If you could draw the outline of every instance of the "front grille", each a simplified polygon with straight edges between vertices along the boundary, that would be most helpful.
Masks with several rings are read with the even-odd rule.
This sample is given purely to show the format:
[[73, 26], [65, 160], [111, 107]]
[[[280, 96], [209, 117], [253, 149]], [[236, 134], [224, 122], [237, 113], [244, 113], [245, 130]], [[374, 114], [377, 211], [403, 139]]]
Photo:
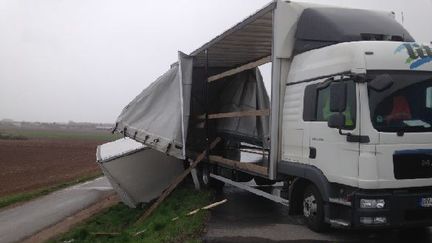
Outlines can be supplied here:
[[405, 216], [405, 220], [408, 221], [419, 221], [432, 220], [432, 209], [417, 209], [415, 210], [410, 210], [406, 211]]
[[396, 179], [411, 179], [428, 178], [432, 178], [432, 150], [425, 149], [423, 150], [415, 150], [397, 151], [393, 156], [394, 171], [394, 175]]

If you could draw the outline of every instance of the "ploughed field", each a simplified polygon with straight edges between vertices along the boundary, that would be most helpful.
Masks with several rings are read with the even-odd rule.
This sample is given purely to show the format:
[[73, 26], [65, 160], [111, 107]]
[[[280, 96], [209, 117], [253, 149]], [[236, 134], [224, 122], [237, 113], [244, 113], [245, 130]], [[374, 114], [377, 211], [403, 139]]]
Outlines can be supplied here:
[[[46, 130], [38, 131], [6, 131], [9, 134], [14, 134], [13, 139], [0, 139], [0, 197], [18, 193], [31, 191], [57, 185], [81, 178], [99, 175], [100, 171], [95, 161], [95, 157], [97, 145], [101, 144], [114, 139], [107, 131], [73, 132], [75, 131], [50, 131]], [[1, 131], [4, 135], [5, 131]]]

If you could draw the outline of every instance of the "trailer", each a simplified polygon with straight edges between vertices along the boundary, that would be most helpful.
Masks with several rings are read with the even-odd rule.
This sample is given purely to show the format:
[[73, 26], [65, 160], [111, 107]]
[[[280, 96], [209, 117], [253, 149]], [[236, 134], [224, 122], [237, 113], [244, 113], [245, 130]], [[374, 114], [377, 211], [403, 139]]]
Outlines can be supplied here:
[[[225, 183], [233, 185], [288, 206], [290, 214], [303, 214], [309, 227], [316, 231], [323, 231], [329, 226], [347, 228], [376, 228], [432, 225], [432, 52], [430, 46], [416, 43], [410, 34], [395, 20], [392, 12], [352, 9], [279, 0], [274, 1], [188, 55], [180, 52], [178, 61], [163, 75], [127, 105], [118, 118], [114, 130], [159, 152], [185, 161], [194, 160], [201, 151], [206, 151], [204, 161], [198, 165], [194, 178], [202, 186], [211, 186], [220, 189]], [[266, 90], [258, 67], [271, 62], [271, 90]], [[221, 139], [218, 145], [210, 146], [215, 139]], [[256, 187], [244, 182], [255, 180]]]

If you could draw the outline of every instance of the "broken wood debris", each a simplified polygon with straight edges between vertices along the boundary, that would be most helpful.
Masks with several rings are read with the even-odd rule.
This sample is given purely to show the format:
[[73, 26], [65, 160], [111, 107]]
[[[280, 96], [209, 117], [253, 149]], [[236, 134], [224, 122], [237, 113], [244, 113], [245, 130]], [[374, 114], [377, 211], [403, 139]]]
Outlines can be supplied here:
[[139, 231], [134, 234], [134, 236], [138, 236], [146, 232], [148, 230], [146, 229]]
[[98, 236], [113, 236], [120, 235], [120, 233], [118, 232], [94, 232], [90, 233], [90, 234]]
[[[213, 203], [208, 205], [191, 211], [186, 214], [186, 216], [190, 216], [195, 214], [202, 210], [207, 210], [218, 206], [222, 204], [227, 202], [227, 199], [225, 199], [218, 202]], [[178, 216], [174, 218], [170, 221], [175, 221], [179, 219], [180, 217]]]
[[171, 184], [167, 187], [159, 197], [156, 202], [154, 202], [150, 208], [136, 221], [135, 225], [136, 225], [144, 221], [147, 217], [151, 215], [151, 214], [170, 194], [187, 176], [198, 164], [200, 162], [206, 158], [207, 153], [217, 145], [221, 140], [222, 139], [218, 137], [210, 144], [209, 149], [204, 150], [201, 154], [199, 154], [195, 160], [183, 173], [173, 180]]

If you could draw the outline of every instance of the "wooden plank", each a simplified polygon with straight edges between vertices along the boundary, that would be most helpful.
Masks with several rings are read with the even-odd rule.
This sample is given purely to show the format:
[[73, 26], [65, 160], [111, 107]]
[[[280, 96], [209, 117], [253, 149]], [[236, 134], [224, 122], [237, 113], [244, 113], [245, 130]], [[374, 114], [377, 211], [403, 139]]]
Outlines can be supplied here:
[[194, 210], [189, 212], [185, 215], [190, 216], [197, 213], [201, 210], [207, 210], [218, 206], [223, 204], [227, 202], [227, 199], [224, 199], [224, 200], [216, 202], [211, 204]]
[[113, 236], [120, 235], [120, 232], [90, 232], [91, 235], [100, 236]]
[[[224, 200], [217, 202], [211, 204], [200, 208], [198, 208], [186, 214], [186, 216], [190, 216], [195, 214], [203, 210], [208, 210], [223, 204], [227, 202], [229, 200], [225, 199]], [[179, 216], [172, 218], [171, 221], [175, 221], [179, 219], [181, 217]]]
[[[208, 115], [208, 119], [212, 119], [231, 118], [241, 117], [256, 116], [269, 116], [270, 114], [270, 110], [268, 109], [265, 109], [261, 110], [252, 110], [248, 111], [232, 112], [224, 113], [210, 114]], [[197, 116], [197, 119], [205, 119], [205, 114]]]
[[271, 62], [271, 56], [268, 56], [258, 60], [241, 66], [224, 72], [216, 75], [211, 76], [208, 78], [208, 82], [212, 82], [223, 78], [226, 77], [231, 76], [235, 74], [239, 73], [243, 71], [248, 70], [267, 63]]
[[[159, 197], [156, 202], [154, 202], [150, 208], [136, 221], [135, 225], [136, 225], [142, 222], [151, 215], [154, 211], [171, 193], [187, 176], [198, 164], [200, 162], [205, 159], [207, 154], [209, 151], [206, 150], [199, 154], [193, 163], [180, 175], [171, 182], [171, 183], [163, 192]], [[214, 148], [221, 140], [222, 139], [218, 137], [211, 143], [209, 148], [210, 150]]]
[[236, 161], [224, 158], [220, 156], [212, 155], [210, 155], [209, 158], [211, 163], [218, 163], [222, 164], [227, 165], [233, 168], [256, 173], [257, 174], [264, 175], [268, 175], [268, 168], [263, 166], [260, 166], [255, 164]]

